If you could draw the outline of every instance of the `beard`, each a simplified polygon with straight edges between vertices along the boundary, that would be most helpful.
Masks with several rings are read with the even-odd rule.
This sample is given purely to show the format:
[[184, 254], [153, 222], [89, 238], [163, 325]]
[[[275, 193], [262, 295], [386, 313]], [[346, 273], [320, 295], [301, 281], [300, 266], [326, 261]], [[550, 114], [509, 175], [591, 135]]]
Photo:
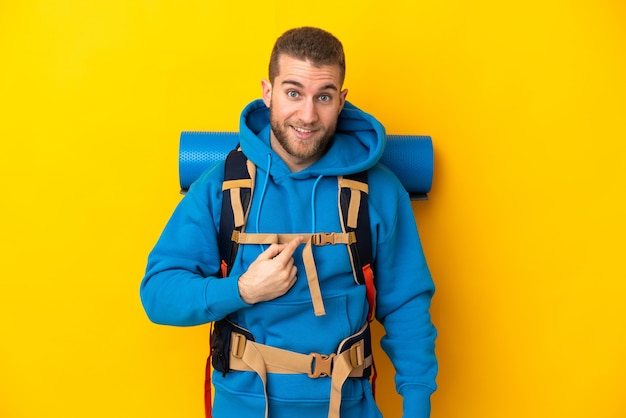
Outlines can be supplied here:
[[[328, 149], [335, 133], [336, 127], [336, 121], [331, 125], [318, 131], [316, 136], [306, 140], [300, 140], [291, 132], [293, 128], [289, 121], [280, 122], [275, 118], [270, 108], [270, 120], [271, 128], [277, 141], [287, 153], [297, 158], [305, 160], [313, 157], [317, 155], [321, 157]], [[297, 125], [303, 128], [308, 129], [314, 127], [303, 125]]]

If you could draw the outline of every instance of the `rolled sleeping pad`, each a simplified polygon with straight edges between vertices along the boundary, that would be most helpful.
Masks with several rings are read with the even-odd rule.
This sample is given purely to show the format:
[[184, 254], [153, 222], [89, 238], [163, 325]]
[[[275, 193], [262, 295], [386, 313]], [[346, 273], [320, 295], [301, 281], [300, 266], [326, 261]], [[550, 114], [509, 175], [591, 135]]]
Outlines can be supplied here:
[[[431, 136], [399, 135], [388, 135], [386, 147], [380, 162], [391, 170], [399, 179], [414, 201], [428, 199], [427, 194], [431, 189], [434, 165], [434, 156]], [[206, 169], [216, 163], [224, 160], [230, 151], [236, 147], [239, 141], [238, 132], [210, 132], [182, 131], [180, 137], [179, 160], [179, 177], [181, 193], [185, 193], [191, 185], [200, 175]]]

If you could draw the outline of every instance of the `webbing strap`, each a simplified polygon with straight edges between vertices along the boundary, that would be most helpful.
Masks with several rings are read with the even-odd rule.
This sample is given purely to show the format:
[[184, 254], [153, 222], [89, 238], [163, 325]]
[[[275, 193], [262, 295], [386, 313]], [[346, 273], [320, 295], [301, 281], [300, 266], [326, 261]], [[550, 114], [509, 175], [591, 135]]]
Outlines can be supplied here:
[[331, 389], [329, 409], [328, 418], [340, 418], [340, 409], [342, 394], [342, 386], [350, 374], [352, 367], [349, 357], [349, 352], [347, 351], [342, 353], [335, 358], [331, 383]]
[[279, 234], [257, 233], [244, 233], [234, 230], [232, 234], [232, 241], [238, 244], [278, 244], [287, 243], [297, 237], [302, 237], [306, 240], [302, 255], [310, 293], [314, 310], [315, 316], [322, 316], [326, 314], [322, 296], [316, 267], [312, 249], [312, 245], [325, 245], [344, 244], [349, 245], [355, 242], [355, 233], [333, 233], [299, 234]]
[[235, 228], [242, 227], [245, 223], [245, 219], [244, 212], [241, 200], [241, 188], [236, 188], [230, 189], [230, 194], [231, 206], [233, 211], [234, 223]]
[[349, 206], [348, 210], [348, 214], [347, 227], [356, 229], [357, 225], [359, 210], [361, 202], [361, 198], [360, 193], [357, 193], [353, 190], [351, 194]]
[[234, 180], [225, 180], [222, 185], [222, 191], [229, 190], [227, 189], [242, 188], [251, 188], [253, 184], [251, 179], [238, 179]]
[[343, 177], [339, 177], [338, 181], [339, 185], [339, 188], [349, 188], [351, 191], [349, 204], [348, 206], [347, 227], [352, 229], [356, 229], [362, 196], [361, 194], [367, 194], [369, 190], [368, 184], [361, 181], [354, 180]]
[[339, 181], [340, 187], [346, 187], [354, 190], [358, 190], [364, 193], [369, 193], [369, 189], [368, 184], [364, 182], [359, 180], [355, 180], [347, 178], [348, 177], [340, 176]]
[[[241, 334], [233, 332], [231, 336], [230, 369], [234, 370], [243, 371], [254, 371], [253, 368], [246, 363], [243, 358], [247, 345], [253, 345], [255, 349], [263, 358], [267, 373], [286, 374], [306, 374], [312, 377], [318, 377], [332, 375], [327, 373], [316, 376], [314, 360], [321, 358], [331, 358], [331, 356], [317, 355], [316, 353], [304, 354], [265, 345], [248, 340]], [[349, 350], [345, 351], [346, 355], [350, 361], [351, 367], [349, 377], [362, 377], [365, 369], [372, 365], [372, 356], [364, 357], [364, 352], [359, 345], [355, 345], [353, 351]], [[334, 356], [333, 363], [335, 362], [338, 356]], [[332, 374], [336, 373], [334, 368], [332, 368]]]
[[259, 375], [263, 383], [266, 402], [265, 417], [268, 418], [267, 373], [290, 374], [307, 374], [310, 378], [331, 377], [331, 388], [328, 418], [339, 418], [342, 387], [348, 377], [362, 377], [366, 368], [372, 366], [372, 356], [364, 357], [363, 341], [359, 341], [349, 349], [338, 354], [324, 355], [313, 353], [307, 355], [261, 344], [248, 340], [241, 334], [233, 332], [231, 336], [230, 366], [231, 370], [246, 371], [252, 371]]
[[311, 296], [315, 316], [322, 316], [326, 314], [322, 296], [316, 267], [312, 251], [311, 236], [307, 241], [303, 250], [302, 255], [307, 277], [308, 285]]
[[246, 344], [246, 349], [245, 349], [242, 357], [242, 361], [247, 365], [261, 378], [263, 385], [264, 395], [266, 400], [265, 405], [265, 417], [268, 417], [269, 404], [268, 406], [267, 383], [267, 371], [265, 363], [263, 357], [254, 344]]
[[289, 233], [285, 234], [269, 233], [247, 233], [241, 232], [234, 230], [231, 237], [233, 242], [240, 244], [263, 244], [267, 245], [276, 244], [284, 244], [289, 242], [298, 237], [302, 237], [306, 242], [310, 241], [312, 245], [320, 246], [327, 245], [344, 244], [349, 245], [356, 242], [356, 236], [354, 232], [344, 233], [321, 233], [309, 234], [305, 233], [301, 234]]

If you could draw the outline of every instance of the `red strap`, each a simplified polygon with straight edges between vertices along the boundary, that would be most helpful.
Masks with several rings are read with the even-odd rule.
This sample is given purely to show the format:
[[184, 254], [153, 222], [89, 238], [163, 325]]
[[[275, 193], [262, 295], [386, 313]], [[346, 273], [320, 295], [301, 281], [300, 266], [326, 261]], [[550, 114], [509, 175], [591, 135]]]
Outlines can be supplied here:
[[[368, 301], [369, 307], [367, 321], [370, 322], [373, 320], [375, 314], [376, 296], [376, 292], [374, 282], [374, 277], [372, 269], [370, 264], [363, 267], [363, 274], [365, 279], [366, 293], [366, 297]], [[377, 372], [374, 360], [372, 362], [372, 376], [371, 381], [372, 393], [375, 400], [376, 394], [376, 388]]]
[[211, 356], [207, 360], [206, 366], [205, 389], [205, 414], [206, 418], [212, 418], [212, 402], [211, 395], [212, 391], [211, 382]]
[[[207, 359], [205, 373], [205, 418], [212, 418], [212, 401], [211, 397], [212, 393], [211, 376], [212, 371], [211, 368], [211, 350]], [[228, 270], [228, 266], [225, 260], [221, 260], [220, 268], [222, 277], [227, 277]], [[210, 335], [213, 335], [213, 327], [214, 323], [211, 323]]]
[[222, 260], [221, 263], [220, 267], [221, 273], [223, 278], [227, 277], [228, 271], [228, 263], [227, 265], [226, 261]]
[[[212, 401], [211, 397], [212, 393], [211, 376], [211, 352], [210, 352], [206, 362], [205, 377], [205, 418], [212, 418]], [[213, 323], [211, 323], [210, 335], [212, 335], [213, 327]]]
[[367, 319], [368, 323], [373, 320], [375, 312], [376, 296], [376, 291], [375, 289], [373, 272], [369, 263], [362, 268], [365, 280], [366, 292], [366, 297], [368, 301], [369, 305], [369, 309]]

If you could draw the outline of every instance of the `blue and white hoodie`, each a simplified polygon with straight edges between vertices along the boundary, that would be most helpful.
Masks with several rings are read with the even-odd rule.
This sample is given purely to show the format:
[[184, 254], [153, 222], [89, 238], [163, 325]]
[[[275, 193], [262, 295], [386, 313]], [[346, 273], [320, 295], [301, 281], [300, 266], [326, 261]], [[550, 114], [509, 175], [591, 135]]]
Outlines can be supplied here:
[[[339, 117], [335, 136], [328, 153], [303, 171], [293, 173], [270, 147], [269, 110], [260, 99], [243, 109], [240, 125], [240, 142], [243, 152], [257, 167], [256, 184], [246, 230], [252, 233], [292, 233], [341, 232], [337, 176], [369, 170], [369, 207], [377, 294], [376, 317], [386, 329], [380, 344], [396, 368], [396, 389], [403, 397], [404, 417], [421, 418], [430, 417], [430, 396], [436, 388], [437, 361], [434, 350], [436, 330], [428, 313], [434, 288], [420, 242], [408, 194], [395, 176], [378, 162], [384, 150], [386, 139], [384, 127], [374, 118], [347, 102]], [[274, 300], [251, 305], [244, 302], [238, 291], [238, 278], [267, 246], [241, 245], [229, 278], [219, 278], [220, 264], [218, 241], [222, 193], [223, 162], [206, 171], [195, 181], [177, 207], [150, 255], [140, 292], [146, 314], [155, 323], [179, 326], [205, 324], [229, 316], [234, 322], [251, 331], [258, 343], [306, 354], [313, 352], [328, 354], [336, 351], [339, 342], [360, 330], [366, 320], [368, 309], [364, 286], [355, 284], [346, 245], [312, 247], [326, 312], [325, 316], [315, 316], [302, 258], [302, 246], [293, 253], [298, 276], [295, 285], [284, 295]], [[305, 375], [268, 374], [269, 413], [271, 418], [318, 418], [327, 417], [331, 378], [312, 379]], [[237, 417], [262, 418], [266, 409], [262, 381], [255, 373], [235, 371], [227, 374], [213, 373], [215, 396], [212, 415], [216, 418]], [[368, 380], [349, 378], [343, 386], [341, 418], [382, 417], [372, 397]]]

